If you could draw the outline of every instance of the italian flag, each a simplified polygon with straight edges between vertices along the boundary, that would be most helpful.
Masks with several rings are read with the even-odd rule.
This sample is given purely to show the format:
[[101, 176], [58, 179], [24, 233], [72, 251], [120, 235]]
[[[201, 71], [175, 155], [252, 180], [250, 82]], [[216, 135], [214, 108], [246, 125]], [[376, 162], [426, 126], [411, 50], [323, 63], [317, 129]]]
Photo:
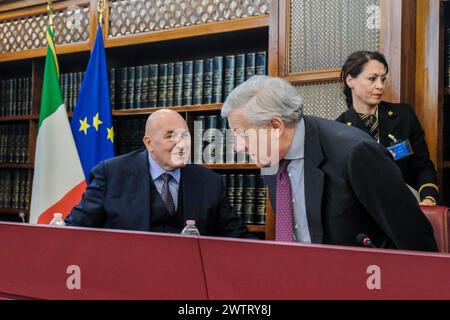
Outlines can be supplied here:
[[36, 147], [35, 162], [30, 211], [30, 223], [48, 224], [53, 218], [53, 213], [62, 213], [64, 217], [68, 215], [73, 207], [79, 202], [86, 187], [86, 182], [72, 133], [59, 85], [59, 71], [52, 28], [48, 28], [46, 35], [48, 41], [43, 84], [40, 116]]

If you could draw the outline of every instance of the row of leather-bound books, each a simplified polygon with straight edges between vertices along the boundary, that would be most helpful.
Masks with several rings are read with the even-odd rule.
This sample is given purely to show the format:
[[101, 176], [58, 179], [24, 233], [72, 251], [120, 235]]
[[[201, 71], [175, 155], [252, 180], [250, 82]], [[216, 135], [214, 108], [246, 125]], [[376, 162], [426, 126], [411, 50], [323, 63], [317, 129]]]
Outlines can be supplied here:
[[245, 224], [255, 224], [264, 225], [266, 222], [266, 190], [264, 183], [263, 176], [256, 174], [231, 173], [227, 174], [222, 174], [222, 181], [227, 191], [227, 198], [235, 213], [241, 216]]
[[[447, 27], [446, 30], [446, 73], [447, 83], [447, 87], [450, 88], [450, 27]], [[450, 26], [450, 21], [449, 24]]]
[[152, 64], [114, 68], [109, 71], [111, 103], [113, 109], [130, 109], [156, 107], [166, 107], [221, 103], [234, 88], [255, 74], [267, 75], [267, 54], [265, 50], [261, 52], [253, 52], [222, 56], [215, 56], [209, 58], [156, 64]]
[[2, 123], [0, 126], [0, 162], [7, 163], [24, 163], [29, 161], [29, 154], [28, 150], [29, 140], [29, 130], [28, 123]]
[[32, 171], [24, 169], [0, 169], [0, 208], [24, 209], [29, 210], [31, 189]]
[[31, 94], [31, 77], [25, 78], [18, 78], [6, 79], [0, 80], [0, 116], [12, 116], [29, 115], [31, 112], [31, 101], [32, 103]]

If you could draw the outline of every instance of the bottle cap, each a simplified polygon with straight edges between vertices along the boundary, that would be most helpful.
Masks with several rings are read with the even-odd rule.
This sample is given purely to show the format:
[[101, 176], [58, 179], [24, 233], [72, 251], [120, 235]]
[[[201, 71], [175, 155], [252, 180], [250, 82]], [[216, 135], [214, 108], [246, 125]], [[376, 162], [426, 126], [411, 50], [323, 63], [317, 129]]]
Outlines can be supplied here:
[[54, 219], [55, 218], [61, 219], [63, 216], [63, 214], [61, 213], [54, 213], [53, 217], [54, 215]]
[[195, 225], [195, 220], [186, 220], [186, 224], [189, 225]]

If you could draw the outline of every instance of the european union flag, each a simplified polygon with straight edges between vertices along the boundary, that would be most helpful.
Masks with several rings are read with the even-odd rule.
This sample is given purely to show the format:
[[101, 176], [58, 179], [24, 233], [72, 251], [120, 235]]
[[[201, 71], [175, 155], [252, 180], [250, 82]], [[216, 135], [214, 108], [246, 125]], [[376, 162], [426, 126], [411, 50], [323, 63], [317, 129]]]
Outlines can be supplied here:
[[89, 184], [89, 174], [92, 168], [101, 161], [114, 156], [114, 134], [112, 120], [110, 101], [108, 75], [105, 56], [104, 44], [101, 26], [99, 24], [95, 44], [93, 48], [74, 112], [71, 121], [71, 127], [80, 158], [86, 180]]

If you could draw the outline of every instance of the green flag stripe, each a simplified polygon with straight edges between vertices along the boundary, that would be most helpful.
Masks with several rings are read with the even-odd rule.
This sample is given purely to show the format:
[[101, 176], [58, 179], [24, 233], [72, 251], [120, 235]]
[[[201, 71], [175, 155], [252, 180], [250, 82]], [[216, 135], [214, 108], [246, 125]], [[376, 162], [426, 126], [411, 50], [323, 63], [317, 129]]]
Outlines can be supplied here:
[[56, 57], [54, 49], [53, 37], [50, 30], [49, 30], [47, 35], [47, 39], [51, 38], [47, 46], [47, 50], [42, 92], [41, 107], [39, 122], [39, 127], [41, 127], [42, 123], [45, 119], [56, 111], [63, 103], [59, 82], [59, 78], [58, 74]]

